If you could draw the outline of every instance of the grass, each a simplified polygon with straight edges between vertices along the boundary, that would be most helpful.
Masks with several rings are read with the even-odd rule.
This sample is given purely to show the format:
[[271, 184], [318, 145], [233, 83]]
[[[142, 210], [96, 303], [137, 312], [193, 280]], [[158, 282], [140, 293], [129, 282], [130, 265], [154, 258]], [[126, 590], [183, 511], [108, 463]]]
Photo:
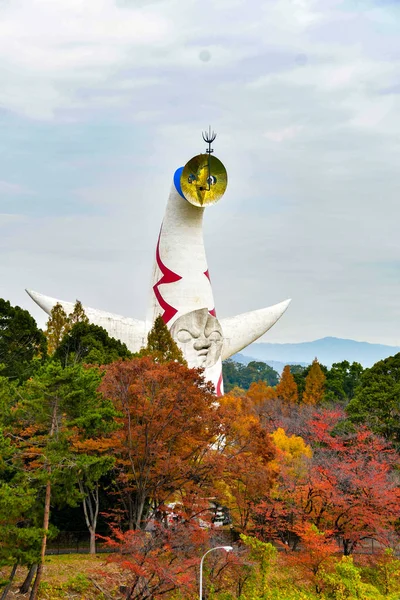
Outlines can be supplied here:
[[[42, 581], [39, 596], [39, 600], [102, 600], [106, 598], [95, 585], [94, 580], [101, 588], [103, 577], [99, 573], [103, 571], [109, 574], [115, 567], [106, 563], [106, 555], [93, 556], [77, 554], [69, 555], [47, 556], [45, 562]], [[24, 580], [27, 573], [26, 568], [18, 568], [14, 584], [7, 598], [9, 600], [29, 598], [29, 594], [20, 594], [18, 589]], [[10, 568], [2, 567], [0, 571], [0, 580], [9, 576]]]

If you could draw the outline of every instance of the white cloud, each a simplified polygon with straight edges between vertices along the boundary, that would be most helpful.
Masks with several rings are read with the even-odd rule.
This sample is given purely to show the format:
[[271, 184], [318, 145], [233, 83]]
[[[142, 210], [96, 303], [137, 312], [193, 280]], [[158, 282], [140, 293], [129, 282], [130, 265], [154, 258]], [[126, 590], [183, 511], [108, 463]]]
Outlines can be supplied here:
[[[203, 148], [199, 132], [210, 123], [218, 132], [215, 150], [228, 168], [229, 186], [223, 201], [206, 212], [205, 227], [207, 252], [220, 315], [231, 315], [292, 297], [294, 302], [280, 323], [268, 335], [268, 340], [298, 340], [333, 335], [398, 343], [393, 324], [398, 317], [400, 281], [391, 265], [400, 254], [398, 189], [400, 184], [398, 165], [399, 95], [394, 93], [398, 84], [400, 45], [394, 31], [390, 7], [367, 11], [338, 0], [187, 0], [145, 1], [77, 0], [24, 0], [0, 5], [0, 103], [16, 121], [0, 144], [0, 211], [2, 215], [0, 278], [7, 283], [7, 297], [35, 310], [22, 291], [27, 285], [46, 294], [73, 299], [77, 296], [90, 305], [141, 318], [144, 314], [155, 241], [174, 169]], [[29, 188], [39, 201], [30, 205], [31, 219], [13, 216], [27, 211], [23, 200]], [[204, 48], [211, 54], [206, 63], [198, 56]]]
[[0, 194], [8, 195], [13, 196], [24, 195], [28, 195], [32, 194], [32, 191], [23, 186], [19, 184], [9, 182], [0, 180]]
[[295, 136], [299, 134], [302, 129], [302, 126], [291, 126], [278, 130], [272, 131], [268, 131], [263, 135], [269, 140], [280, 143], [280, 142], [293, 139]]

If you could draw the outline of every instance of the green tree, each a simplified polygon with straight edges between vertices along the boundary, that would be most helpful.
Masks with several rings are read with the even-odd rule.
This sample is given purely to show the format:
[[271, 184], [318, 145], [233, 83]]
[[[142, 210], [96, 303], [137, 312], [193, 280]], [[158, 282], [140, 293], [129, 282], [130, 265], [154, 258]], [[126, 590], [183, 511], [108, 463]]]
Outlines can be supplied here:
[[305, 386], [305, 380], [311, 366], [306, 367], [302, 365], [290, 365], [290, 371], [292, 374], [297, 385], [298, 391], [299, 403], [301, 401]]
[[256, 361], [251, 361], [247, 366], [245, 370], [246, 374], [245, 376], [248, 380], [248, 387], [252, 382], [261, 381], [265, 381], [268, 385], [273, 387], [277, 385], [279, 381], [279, 376], [277, 372], [270, 366], [264, 362]]
[[374, 432], [384, 436], [399, 447], [400, 441], [400, 353], [378, 362], [369, 369], [365, 370], [361, 377], [361, 380], [354, 397], [350, 402], [347, 408], [347, 412], [351, 421], [355, 423], [367, 423]]
[[359, 599], [368, 600], [377, 600], [383, 598], [376, 587], [362, 582], [361, 575], [361, 569], [353, 564], [353, 558], [348, 556], [343, 556], [341, 560], [336, 563], [334, 572], [327, 572], [322, 574], [321, 578], [327, 590], [327, 596], [333, 600], [344, 600], [342, 599], [355, 600]]
[[263, 542], [256, 538], [240, 534], [241, 541], [250, 549], [250, 558], [252, 562], [252, 567], [250, 576], [245, 584], [245, 590], [244, 597], [265, 599], [271, 586], [270, 584], [269, 577], [272, 565], [276, 562], [277, 556], [277, 550], [272, 544]]
[[46, 339], [43, 333], [37, 326], [35, 321], [28, 311], [24, 310], [17, 306], [14, 307], [7, 301], [0, 299], [0, 362], [3, 366], [1, 373], [4, 376], [20, 382], [29, 378], [35, 370], [39, 363], [46, 359]]
[[326, 400], [345, 402], [350, 400], [354, 397], [356, 389], [360, 382], [362, 374], [364, 370], [360, 363], [354, 362], [351, 364], [346, 360], [339, 363], [334, 363], [331, 368], [326, 373]]
[[181, 364], [187, 364], [181, 351], [173, 339], [168, 329], [161, 316], [158, 316], [155, 321], [152, 328], [147, 337], [147, 346], [139, 355], [146, 355], [151, 354], [156, 361], [161, 362], [175, 361]]
[[113, 426], [115, 412], [110, 402], [103, 398], [97, 391], [101, 378], [100, 372], [94, 368], [87, 369], [80, 365], [64, 368], [58, 363], [51, 362], [45, 366], [21, 388], [19, 402], [14, 408], [14, 435], [18, 436], [19, 443], [18, 460], [23, 463], [25, 472], [29, 473], [33, 485], [37, 487], [38, 492], [44, 489], [46, 495], [42, 498], [43, 530], [40, 560], [31, 594], [30, 600], [36, 600], [39, 586], [41, 580], [49, 527], [50, 507], [53, 490], [55, 498], [61, 498], [72, 503], [76, 500], [77, 490], [77, 461], [76, 438], [92, 438]]
[[275, 370], [264, 362], [256, 361], [251, 361], [248, 365], [244, 365], [231, 360], [223, 361], [223, 371], [224, 383], [226, 392], [231, 391], [235, 386], [246, 390], [255, 382], [264, 381], [269, 386], [274, 386], [278, 384], [279, 380], [279, 375]]
[[9, 436], [7, 431], [12, 420], [12, 412], [18, 392], [16, 383], [12, 383], [9, 379], [0, 377], [0, 566], [12, 566], [11, 572], [1, 596], [2, 600], [6, 598], [18, 566], [29, 565], [37, 561], [40, 551], [41, 530], [36, 526], [33, 517], [33, 512], [35, 501], [35, 491], [30, 484], [29, 478], [25, 477], [23, 472], [14, 461], [17, 451], [17, 447], [14, 438]]
[[54, 354], [54, 358], [58, 359], [64, 367], [70, 365], [83, 362], [87, 364], [105, 365], [121, 358], [129, 358], [133, 355], [128, 349], [125, 344], [114, 338], [110, 337], [104, 328], [87, 322], [83, 320], [74, 324], [65, 334], [60, 342]]

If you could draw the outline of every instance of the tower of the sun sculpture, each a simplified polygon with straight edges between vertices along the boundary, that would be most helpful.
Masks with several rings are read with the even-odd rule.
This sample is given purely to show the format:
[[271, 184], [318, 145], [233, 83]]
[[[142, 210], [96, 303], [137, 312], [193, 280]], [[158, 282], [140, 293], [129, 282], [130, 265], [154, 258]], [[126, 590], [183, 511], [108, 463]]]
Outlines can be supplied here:
[[[227, 184], [227, 174], [223, 165], [213, 154], [212, 143], [216, 136], [210, 131], [202, 135], [208, 146], [206, 153], [194, 157], [183, 167], [176, 170], [157, 244], [149, 308], [146, 321], [127, 318], [84, 306], [89, 321], [106, 329], [109, 335], [123, 341], [133, 353], [145, 346], [147, 334], [157, 316], [161, 315], [168, 326], [172, 336], [181, 349], [189, 367], [200, 367], [204, 369], [205, 379], [213, 381], [217, 396], [223, 395], [222, 362], [256, 340], [272, 327], [285, 311], [290, 300], [262, 309], [219, 320], [217, 318], [203, 240], [202, 223], [205, 208], [217, 202], [224, 194]], [[34, 301], [49, 315], [56, 303], [60, 303], [68, 315], [73, 310], [74, 304], [26, 290]]]

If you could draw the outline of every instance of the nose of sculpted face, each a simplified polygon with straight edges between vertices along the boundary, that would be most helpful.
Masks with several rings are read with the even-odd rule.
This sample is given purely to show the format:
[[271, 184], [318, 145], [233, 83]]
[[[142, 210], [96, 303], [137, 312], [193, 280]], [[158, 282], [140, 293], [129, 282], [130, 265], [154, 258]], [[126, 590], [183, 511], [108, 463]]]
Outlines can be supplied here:
[[203, 336], [194, 341], [194, 346], [195, 350], [199, 351], [203, 350], [207, 350], [209, 349], [211, 345], [211, 341], [210, 339]]

